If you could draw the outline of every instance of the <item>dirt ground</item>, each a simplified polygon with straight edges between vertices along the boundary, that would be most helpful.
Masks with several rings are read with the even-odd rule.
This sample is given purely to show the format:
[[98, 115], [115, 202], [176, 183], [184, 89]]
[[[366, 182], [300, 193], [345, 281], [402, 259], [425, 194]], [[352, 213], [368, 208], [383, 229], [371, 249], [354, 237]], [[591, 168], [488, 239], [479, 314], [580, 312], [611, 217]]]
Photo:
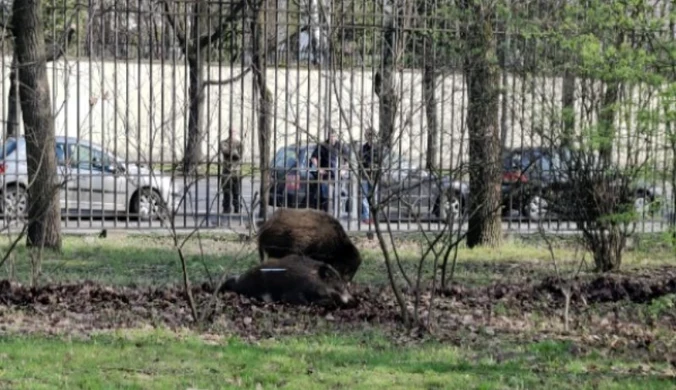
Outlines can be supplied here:
[[[659, 298], [676, 293], [676, 268], [664, 267], [626, 274], [604, 275], [586, 275], [565, 282], [552, 277], [536, 280], [524, 279], [520, 281], [500, 282], [482, 287], [455, 285], [431, 298], [430, 290], [421, 291], [418, 311], [425, 324], [411, 332], [401, 332], [399, 308], [389, 288], [375, 289], [363, 286], [352, 286], [356, 304], [348, 308], [293, 307], [280, 304], [266, 304], [228, 293], [212, 296], [209, 285], [194, 286], [193, 293], [200, 312], [207, 314], [201, 330], [210, 334], [237, 335], [253, 340], [278, 336], [310, 334], [322, 329], [357, 330], [367, 325], [383, 329], [397, 341], [407, 343], [431, 336], [441, 341], [460, 344], [479, 343], [495, 338], [517, 341], [524, 339], [531, 341], [546, 338], [570, 339], [578, 341], [579, 348], [603, 347], [616, 353], [641, 353], [643, 358], [676, 361], [674, 337], [661, 337], [665, 330], [676, 328], [676, 312], [671, 305], [660, 310]], [[94, 332], [125, 328], [160, 326], [175, 329], [194, 326], [184, 294], [180, 287], [157, 288], [111, 287], [88, 282], [73, 284], [49, 285], [33, 288], [2, 280], [0, 284], [0, 333], [36, 333], [80, 335], [86, 337]], [[564, 327], [565, 299], [561, 287], [571, 288], [568, 331]], [[404, 289], [409, 308], [413, 309], [414, 294]], [[427, 326], [430, 302], [433, 306], [431, 326]]]

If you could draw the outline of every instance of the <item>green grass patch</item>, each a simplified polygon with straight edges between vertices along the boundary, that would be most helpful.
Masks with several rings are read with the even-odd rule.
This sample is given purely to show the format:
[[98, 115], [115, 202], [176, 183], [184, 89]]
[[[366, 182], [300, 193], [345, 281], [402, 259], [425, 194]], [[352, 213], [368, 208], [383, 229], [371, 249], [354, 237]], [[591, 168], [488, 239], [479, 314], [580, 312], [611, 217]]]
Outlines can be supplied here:
[[[46, 254], [43, 263], [43, 280], [52, 282], [89, 280], [118, 285], [161, 285], [181, 283], [181, 269], [177, 252], [170, 237], [132, 235], [128, 236], [112, 235], [105, 239], [68, 236], [64, 238], [63, 253], [59, 255]], [[472, 284], [485, 284], [496, 280], [513, 281], [526, 276], [541, 276], [554, 274], [554, 269], [549, 250], [543, 243], [526, 242], [518, 240], [510, 240], [498, 249], [479, 248], [475, 249], [459, 248], [454, 276], [460, 282]], [[239, 273], [259, 262], [255, 243], [239, 243], [216, 236], [207, 236], [200, 239], [192, 238], [183, 246], [190, 274], [194, 281], [216, 279], [224, 273]], [[362, 249], [363, 263], [356, 277], [358, 283], [380, 285], [388, 283], [383, 256], [374, 241], [359, 240], [358, 245]], [[625, 269], [654, 266], [673, 263], [674, 257], [670, 248], [646, 247], [625, 253]], [[23, 282], [28, 281], [30, 273], [29, 256], [24, 246], [20, 243], [8, 262], [0, 268], [0, 278], [12, 277]], [[397, 244], [401, 267], [413, 278], [421, 256], [420, 247], [410, 242], [402, 242]], [[553, 250], [559, 269], [565, 271], [576, 271], [581, 264], [582, 251], [577, 252], [568, 246], [558, 244]], [[433, 271], [431, 259], [424, 263], [423, 276], [429, 278]], [[9, 245], [6, 240], [0, 248], [2, 255], [7, 251]], [[591, 256], [587, 255], [587, 264], [592, 267]]]
[[[107, 388], [113, 384], [117, 387], [151, 389], [184, 388], [267, 388], [434, 389], [512, 389], [516, 388], [587, 389], [663, 389], [676, 388], [673, 381], [654, 375], [631, 374], [634, 362], [613, 360], [596, 356], [576, 356], [568, 343], [551, 341], [521, 345], [505, 344], [497, 349], [478, 350], [466, 347], [456, 347], [432, 342], [398, 347], [374, 332], [366, 331], [356, 334], [327, 334], [308, 337], [291, 337], [280, 340], [264, 340], [251, 344], [235, 338], [206, 341], [193, 333], [177, 334], [159, 330], [126, 332], [96, 335], [88, 339], [63, 339], [33, 336], [0, 337], [0, 384], [13, 388]], [[650, 368], [658, 373], [666, 367], [655, 365]]]
[[[520, 333], [471, 331], [467, 328], [443, 331], [454, 336], [421, 342], [413, 342], [403, 334], [401, 346], [391, 341], [399, 336], [393, 327], [357, 323], [348, 328], [315, 326], [310, 333], [259, 340], [241, 337], [142, 329], [90, 333], [89, 337], [25, 335], [4, 332], [0, 339], [0, 388], [106, 388], [113, 387], [151, 389], [180, 388], [238, 388], [461, 389], [670, 389], [676, 387], [667, 362], [647, 360], [645, 351], [627, 347], [622, 354], [602, 346], [598, 348], [587, 346], [581, 341], [553, 340], [538, 332], [536, 317], [552, 322], [552, 313], [533, 312]], [[154, 236], [120, 236], [111, 233], [105, 240], [92, 237], [65, 237], [62, 255], [47, 255], [43, 267], [43, 281], [76, 281], [86, 279], [117, 285], [160, 285], [181, 283], [181, 267], [171, 238]], [[550, 252], [545, 243], [512, 239], [498, 249], [459, 247], [455, 278], [464, 283], [478, 285], [497, 280], [520, 283], [525, 279], [554, 273]], [[196, 282], [227, 273], [241, 272], [258, 261], [255, 244], [230, 241], [215, 235], [188, 240], [184, 248], [191, 277]], [[387, 280], [383, 258], [374, 242], [359, 239], [365, 262], [355, 278], [359, 284], [385, 285]], [[644, 250], [638, 247], [625, 255], [625, 268], [657, 266], [673, 262], [673, 252], [656, 247]], [[29, 254], [21, 244], [9, 263], [0, 267], [0, 277], [12, 276], [23, 282], [30, 280]], [[667, 295], [644, 305], [643, 315], [656, 321], [672, 312], [676, 302], [674, 295]], [[579, 266], [581, 254], [569, 245], [557, 242], [553, 250], [560, 269], [573, 270]], [[418, 264], [421, 249], [413, 242], [403, 240], [397, 244], [402, 268], [412, 272]], [[525, 319], [505, 302], [498, 302], [493, 309], [494, 318], [511, 315], [515, 321]], [[240, 334], [232, 324], [209, 329]], [[674, 332], [665, 327], [660, 330], [669, 333], [659, 337], [672, 341]], [[454, 307], [446, 310], [475, 314], [466, 307]], [[428, 276], [432, 271], [430, 261], [423, 270]], [[604, 335], [610, 328], [594, 328]], [[51, 323], [42, 319], [42, 326], [49, 328]], [[9, 245], [6, 241], [0, 249], [5, 252]], [[443, 340], [456, 340], [452, 345]]]

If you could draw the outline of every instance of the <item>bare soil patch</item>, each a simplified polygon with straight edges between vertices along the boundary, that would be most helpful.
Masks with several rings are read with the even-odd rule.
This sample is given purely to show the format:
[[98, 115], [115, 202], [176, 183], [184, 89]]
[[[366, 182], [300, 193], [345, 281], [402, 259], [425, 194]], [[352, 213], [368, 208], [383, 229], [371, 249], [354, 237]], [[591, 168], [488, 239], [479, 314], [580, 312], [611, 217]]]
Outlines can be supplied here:
[[[649, 323], [636, 313], [637, 307], [668, 294], [676, 294], [676, 268], [665, 267], [630, 274], [586, 275], [568, 281], [572, 291], [570, 332], [563, 332], [562, 310], [564, 299], [561, 289], [564, 281], [552, 277], [514, 282], [498, 282], [485, 286], [455, 285], [431, 299], [430, 290], [421, 292], [421, 318], [426, 319], [431, 302], [433, 307], [435, 337], [457, 343], [479, 342], [482, 335], [507, 337], [513, 339], [525, 338], [572, 337], [587, 345], [596, 344], [627, 350], [640, 347], [656, 356], [664, 351], [674, 350], [669, 342], [656, 348], [656, 328], [673, 329], [676, 324], [676, 314], [663, 314]], [[4, 280], [0, 284], [0, 332], [67, 334], [87, 335], [95, 331], [152, 326], [161, 326], [175, 329], [194, 326], [181, 287], [144, 288], [136, 287], [114, 287], [88, 282], [30, 287]], [[400, 334], [398, 307], [389, 289], [355, 286], [352, 292], [358, 302], [350, 308], [331, 309], [315, 307], [293, 307], [281, 304], [266, 304], [228, 293], [219, 295], [205, 328], [212, 333], [233, 334], [252, 339], [289, 335], [310, 334], [322, 329], [361, 330], [366, 325], [384, 329], [392, 334]], [[202, 311], [209, 307], [212, 297], [209, 285], [193, 287], [194, 297]], [[420, 328], [407, 336], [414, 340], [424, 333]], [[413, 294], [407, 290], [406, 296], [412, 308]]]
[[556, 306], [562, 305], [564, 301], [562, 289], [565, 285], [571, 289], [571, 300], [587, 303], [630, 302], [635, 303], [646, 303], [665, 295], [676, 293], [676, 267], [654, 267], [634, 272], [596, 275], [592, 274], [583, 274], [569, 279], [552, 276], [541, 278], [532, 278], [532, 274], [524, 273], [525, 277], [516, 279], [511, 276], [507, 282], [496, 282], [484, 287], [474, 287], [460, 284], [443, 291], [441, 295], [471, 300], [480, 299], [485, 296], [495, 301], [504, 300], [512, 300], [528, 304], [546, 303]]

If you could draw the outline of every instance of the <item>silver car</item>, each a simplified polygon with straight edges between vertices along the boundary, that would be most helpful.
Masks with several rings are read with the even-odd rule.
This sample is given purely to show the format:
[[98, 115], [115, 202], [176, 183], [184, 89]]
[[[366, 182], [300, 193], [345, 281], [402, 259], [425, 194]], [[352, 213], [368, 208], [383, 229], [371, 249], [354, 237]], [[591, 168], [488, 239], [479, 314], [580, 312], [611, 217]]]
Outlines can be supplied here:
[[446, 175], [440, 177], [397, 153], [389, 153], [384, 158], [381, 166], [384, 173], [381, 177], [378, 192], [381, 203], [383, 216], [391, 221], [409, 218], [416, 218], [437, 220], [443, 223], [453, 220], [458, 221], [466, 212], [466, 205], [468, 204], [469, 184]]
[[[57, 173], [61, 208], [65, 215], [80, 215], [93, 212], [105, 214], [122, 211], [145, 220], [156, 219], [163, 213], [177, 209], [183, 192], [176, 188], [170, 177], [156, 175], [149, 169], [133, 164], [128, 164], [123, 160], [105, 151], [101, 146], [71, 137], [56, 136], [56, 145]], [[0, 191], [2, 195], [0, 210], [5, 217], [11, 219], [23, 219], [27, 211], [27, 193], [30, 189], [27, 164], [26, 141], [24, 137], [6, 139], [0, 150]]]

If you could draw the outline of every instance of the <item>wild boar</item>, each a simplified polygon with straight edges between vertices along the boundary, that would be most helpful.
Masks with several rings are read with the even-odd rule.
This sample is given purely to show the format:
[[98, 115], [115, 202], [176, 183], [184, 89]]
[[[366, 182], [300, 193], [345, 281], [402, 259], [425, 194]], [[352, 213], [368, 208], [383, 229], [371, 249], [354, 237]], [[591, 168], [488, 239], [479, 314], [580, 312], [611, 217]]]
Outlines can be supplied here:
[[270, 259], [253, 267], [241, 275], [229, 278], [224, 285], [224, 291], [230, 291], [266, 302], [283, 302], [297, 305], [342, 306], [352, 303], [352, 298], [341, 275], [331, 265], [298, 255], [291, 255], [278, 259]]
[[302, 255], [330, 265], [338, 271], [345, 280], [351, 281], [359, 268], [362, 261], [360, 253], [347, 234], [338, 220], [326, 212], [312, 209], [280, 209], [273, 214], [271, 218], [261, 225], [257, 237], [258, 248], [261, 262], [265, 261], [266, 257], [279, 258], [293, 254]]

